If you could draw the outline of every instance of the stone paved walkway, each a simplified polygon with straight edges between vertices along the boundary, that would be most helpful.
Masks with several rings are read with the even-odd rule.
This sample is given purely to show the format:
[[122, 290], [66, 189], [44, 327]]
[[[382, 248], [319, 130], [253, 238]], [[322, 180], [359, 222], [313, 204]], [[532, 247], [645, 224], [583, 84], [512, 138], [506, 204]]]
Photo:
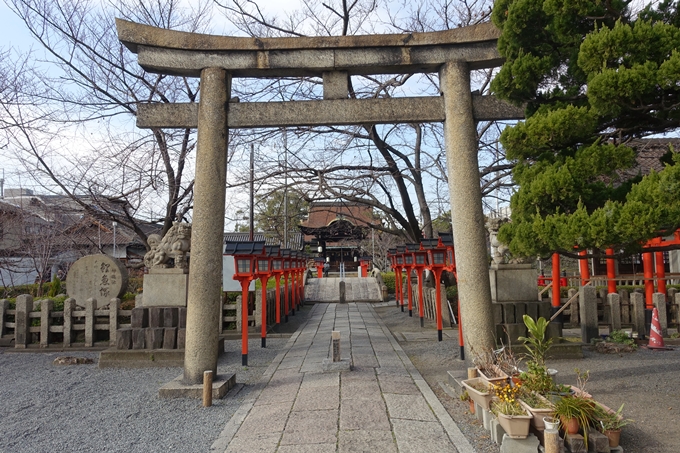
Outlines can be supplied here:
[[[231, 453], [270, 452], [276, 453], [335, 452], [437, 452], [472, 453], [473, 449], [399, 345], [369, 304], [330, 304], [316, 304], [310, 313], [310, 318], [290, 339], [284, 351], [276, 357], [257, 386], [229, 422], [210, 450]], [[322, 372], [322, 359], [330, 357], [331, 330], [341, 331], [341, 349], [343, 358], [351, 356], [353, 371]]]

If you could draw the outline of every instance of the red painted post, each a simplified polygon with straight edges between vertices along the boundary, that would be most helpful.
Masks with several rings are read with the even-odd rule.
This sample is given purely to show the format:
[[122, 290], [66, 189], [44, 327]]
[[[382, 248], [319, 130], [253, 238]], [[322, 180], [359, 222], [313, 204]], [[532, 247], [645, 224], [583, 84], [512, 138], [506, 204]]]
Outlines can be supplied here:
[[419, 268], [416, 269], [417, 275], [418, 288], [419, 306], [419, 314], [421, 327], [424, 327], [424, 302], [423, 291], [422, 276], [423, 270]]
[[[294, 317], [295, 314], [296, 302], [296, 284], [295, 273], [294, 269], [291, 268], [290, 278], [291, 282], [291, 313]], [[292, 267], [292, 262], [291, 265]]]
[[657, 282], [657, 292], [662, 293], [666, 295], [665, 269], [663, 252], [655, 252], [655, 258]]
[[240, 281], [242, 288], [242, 309], [241, 307], [242, 315], [241, 325], [242, 333], [242, 365], [247, 367], [248, 363], [248, 292], [249, 294], [248, 288], [251, 280], [242, 280]]
[[411, 280], [412, 272], [412, 268], [410, 267], [409, 266], [406, 281], [407, 279], [408, 302], [408, 306], [409, 316], [412, 317], [412, 284]]
[[261, 347], [264, 348], [266, 347], [267, 321], [267, 287], [268, 277], [267, 276], [263, 277], [260, 277], [261, 287], [262, 285], [261, 296], [262, 297], [261, 304], [261, 312], [262, 310], [261, 321], [262, 324], [261, 329]]
[[281, 274], [276, 272], [275, 276], [276, 290], [276, 323], [280, 325], [281, 319], [281, 314], [280, 291], [280, 284]]
[[[607, 280], [608, 294], [616, 293], [617, 291], [616, 277], [615, 266], [615, 262], [613, 258], [607, 258], [606, 262], [607, 268]], [[615, 253], [612, 248], [606, 248], [606, 255], [611, 256]]]
[[[585, 286], [588, 282], [590, 277], [589, 264], [587, 258], [580, 258], [579, 261], [579, 268], [580, 272], [581, 286]], [[579, 252], [579, 256], [585, 256], [587, 253], [587, 249]]]
[[286, 269], [284, 272], [284, 321], [288, 323], [288, 318], [290, 310], [289, 307], [289, 283], [288, 285], [289, 277], [289, 273]]
[[651, 310], [653, 309], [654, 278], [653, 265], [653, 257], [651, 252], [645, 252], [642, 254], [643, 264], [643, 273], [645, 281], [645, 301], [646, 309]]
[[552, 255], [552, 280], [553, 284], [552, 293], [552, 307], [560, 307], [561, 303], [560, 300], [561, 296], [560, 291], [560, 256], [557, 252]]

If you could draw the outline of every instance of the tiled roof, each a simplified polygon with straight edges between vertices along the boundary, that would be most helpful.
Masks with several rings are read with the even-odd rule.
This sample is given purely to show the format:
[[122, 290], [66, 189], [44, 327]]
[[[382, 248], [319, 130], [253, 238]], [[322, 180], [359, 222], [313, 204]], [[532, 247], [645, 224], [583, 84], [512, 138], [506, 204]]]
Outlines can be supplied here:
[[[279, 239], [272, 234], [261, 232], [253, 232], [253, 241], [261, 241], [265, 242], [265, 245], [281, 245]], [[250, 242], [250, 232], [229, 232], [224, 234], [224, 242]], [[293, 250], [302, 250], [302, 234], [299, 232], [289, 234], [289, 248]]]

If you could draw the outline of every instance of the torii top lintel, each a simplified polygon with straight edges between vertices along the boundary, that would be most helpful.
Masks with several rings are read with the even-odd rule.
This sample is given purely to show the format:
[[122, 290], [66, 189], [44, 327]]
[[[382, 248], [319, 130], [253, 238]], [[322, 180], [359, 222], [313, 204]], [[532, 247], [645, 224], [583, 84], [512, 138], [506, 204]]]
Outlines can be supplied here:
[[471, 69], [496, 67], [503, 63], [495, 45], [500, 32], [491, 22], [444, 31], [419, 33], [349, 36], [258, 38], [221, 36], [176, 31], [115, 19], [120, 41], [134, 53], [138, 53], [138, 62], [146, 71], [166, 74], [199, 77], [202, 69], [208, 67], [222, 67], [235, 77], [318, 76], [331, 71], [344, 71], [350, 74], [388, 74], [435, 72], [448, 60], [466, 61]]

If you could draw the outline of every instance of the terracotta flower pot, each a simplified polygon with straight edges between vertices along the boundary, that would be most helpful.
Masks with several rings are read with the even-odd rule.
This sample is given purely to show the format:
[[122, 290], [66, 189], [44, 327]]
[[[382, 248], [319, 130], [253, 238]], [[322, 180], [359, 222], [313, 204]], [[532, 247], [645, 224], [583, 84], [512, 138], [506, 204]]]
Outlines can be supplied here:
[[603, 434], [606, 435], [609, 440], [609, 445], [612, 449], [619, 446], [620, 439], [621, 429], [617, 429], [615, 430], [605, 430]]
[[475, 414], [475, 404], [474, 400], [470, 399], [469, 400], [468, 399], [469, 403], [470, 412], [471, 414]]
[[579, 422], [577, 418], [572, 418], [566, 419], [562, 418], [561, 421], [562, 425], [565, 429], [565, 431], [569, 434], [577, 434], [579, 431]]

